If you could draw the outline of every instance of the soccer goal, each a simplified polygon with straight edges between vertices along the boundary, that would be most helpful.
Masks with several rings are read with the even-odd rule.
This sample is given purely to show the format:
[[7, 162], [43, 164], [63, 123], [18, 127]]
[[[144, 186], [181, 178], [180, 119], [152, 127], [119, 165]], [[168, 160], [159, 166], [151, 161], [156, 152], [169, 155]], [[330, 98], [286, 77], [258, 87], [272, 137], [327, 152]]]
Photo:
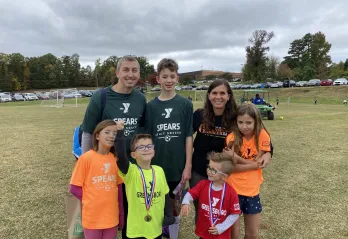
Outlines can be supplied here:
[[45, 100], [42, 100], [40, 105], [43, 107], [53, 107], [57, 108], [64, 107], [78, 107], [78, 98], [75, 94], [75, 96], [66, 90], [59, 89], [57, 90], [51, 90], [49, 93], [49, 99]]

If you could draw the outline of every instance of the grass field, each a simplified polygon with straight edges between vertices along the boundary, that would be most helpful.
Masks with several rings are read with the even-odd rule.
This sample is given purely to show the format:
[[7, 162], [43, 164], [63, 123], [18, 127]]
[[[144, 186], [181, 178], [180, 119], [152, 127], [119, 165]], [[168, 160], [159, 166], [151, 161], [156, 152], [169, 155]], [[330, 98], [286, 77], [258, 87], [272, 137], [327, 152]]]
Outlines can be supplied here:
[[[262, 214], [261, 238], [348, 238], [348, 196], [347, 192], [348, 178], [347, 150], [348, 140], [348, 106], [324, 104], [314, 105], [308, 98], [307, 104], [292, 103], [288, 107], [283, 100], [275, 111], [276, 121], [264, 121], [271, 135], [275, 150], [272, 162], [264, 171], [265, 181], [261, 190], [261, 194], [264, 210]], [[64, 200], [74, 162], [71, 152], [72, 129], [81, 122], [87, 102], [83, 100], [77, 108], [51, 108], [39, 107], [38, 102], [30, 104], [18, 103], [0, 105], [0, 146], [1, 150], [0, 177], [0, 238], [9, 239], [36, 239], [40, 238], [61, 239], [66, 238], [66, 220]], [[195, 239], [192, 217], [183, 218], [180, 233], [180, 239]], [[203, 102], [196, 102], [195, 107], [201, 106]], [[285, 120], [279, 120], [279, 116], [283, 116]]]

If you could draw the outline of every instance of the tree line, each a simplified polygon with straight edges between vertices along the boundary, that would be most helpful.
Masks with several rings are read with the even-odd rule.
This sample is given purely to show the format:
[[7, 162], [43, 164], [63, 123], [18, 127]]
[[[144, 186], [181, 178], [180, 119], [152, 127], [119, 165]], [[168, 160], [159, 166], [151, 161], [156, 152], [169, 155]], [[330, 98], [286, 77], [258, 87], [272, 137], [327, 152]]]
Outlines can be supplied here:
[[[50, 53], [37, 57], [26, 57], [19, 53], [8, 54], [0, 53], [0, 91], [16, 91], [32, 89], [45, 89], [56, 88], [79, 87], [102, 87], [118, 82], [115, 73], [117, 62], [121, 57], [111, 56], [102, 62], [99, 58], [95, 62], [95, 68], [93, 69], [89, 65], [85, 67], [81, 66], [78, 53], [71, 56], [63, 56], [59, 58]], [[141, 79], [139, 84], [143, 84], [148, 77], [155, 72], [154, 66], [150, 64], [145, 56], [136, 57], [140, 65], [141, 71]]]
[[246, 52], [246, 61], [242, 69], [243, 76], [244, 80], [258, 82], [266, 81], [270, 79], [275, 80], [280, 80], [285, 78], [297, 80], [324, 79], [333, 79], [341, 77], [348, 77], [348, 58], [343, 62], [333, 63], [329, 53], [332, 45], [327, 41], [324, 33], [320, 32], [312, 34], [308, 33], [299, 39], [296, 39], [290, 43], [288, 54], [282, 61], [278, 58], [266, 55], [271, 48], [267, 45], [276, 35], [272, 32], [268, 32], [265, 30], [255, 30], [249, 40], [249, 45], [245, 48]]

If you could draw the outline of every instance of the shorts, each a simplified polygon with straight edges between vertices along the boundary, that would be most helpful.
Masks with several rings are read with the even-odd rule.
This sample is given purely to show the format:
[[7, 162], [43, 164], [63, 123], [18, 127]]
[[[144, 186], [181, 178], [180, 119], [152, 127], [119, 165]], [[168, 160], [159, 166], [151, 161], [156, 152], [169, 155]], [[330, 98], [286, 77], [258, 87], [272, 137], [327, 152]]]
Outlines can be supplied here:
[[260, 196], [258, 195], [252, 197], [240, 195], [238, 195], [239, 199], [240, 209], [243, 214], [256, 214], [261, 213], [262, 209], [261, 201], [260, 200]]
[[169, 189], [169, 195], [171, 199], [174, 199], [175, 198], [175, 194], [174, 196], [173, 192], [178, 185], [179, 183], [180, 185], [181, 180], [179, 181], [167, 181], [167, 182]]

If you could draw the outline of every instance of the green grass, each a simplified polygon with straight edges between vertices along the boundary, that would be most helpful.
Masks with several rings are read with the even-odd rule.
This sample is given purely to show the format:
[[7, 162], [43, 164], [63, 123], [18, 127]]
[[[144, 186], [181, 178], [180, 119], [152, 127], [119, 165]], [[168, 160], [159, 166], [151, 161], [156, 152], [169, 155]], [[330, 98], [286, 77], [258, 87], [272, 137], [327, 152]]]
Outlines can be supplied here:
[[[264, 209], [260, 233], [261, 238], [273, 239], [286, 238], [348, 238], [347, 218], [348, 210], [347, 201], [348, 169], [347, 158], [348, 126], [347, 122], [348, 108], [340, 105], [292, 103], [288, 106], [282, 103], [275, 111], [276, 120], [272, 121], [264, 121], [271, 134], [275, 150], [272, 162], [264, 171], [265, 181], [261, 190], [261, 196]], [[67, 191], [74, 161], [71, 151], [71, 143], [73, 130], [76, 125], [80, 124], [86, 107], [87, 100], [83, 100], [77, 108], [66, 107], [62, 108], [41, 107], [37, 104], [12, 103], [0, 105], [0, 132], [2, 132], [0, 140], [1, 155], [0, 172], [0, 238], [9, 239], [21, 238], [32, 239], [42, 238], [59, 239], [66, 238], [66, 220], [64, 198]], [[194, 234], [193, 215], [187, 218], [183, 218], [179, 238], [186, 239], [196, 238]], [[203, 102], [197, 102], [194, 107], [200, 107]], [[278, 120], [281, 115], [285, 120]]]

